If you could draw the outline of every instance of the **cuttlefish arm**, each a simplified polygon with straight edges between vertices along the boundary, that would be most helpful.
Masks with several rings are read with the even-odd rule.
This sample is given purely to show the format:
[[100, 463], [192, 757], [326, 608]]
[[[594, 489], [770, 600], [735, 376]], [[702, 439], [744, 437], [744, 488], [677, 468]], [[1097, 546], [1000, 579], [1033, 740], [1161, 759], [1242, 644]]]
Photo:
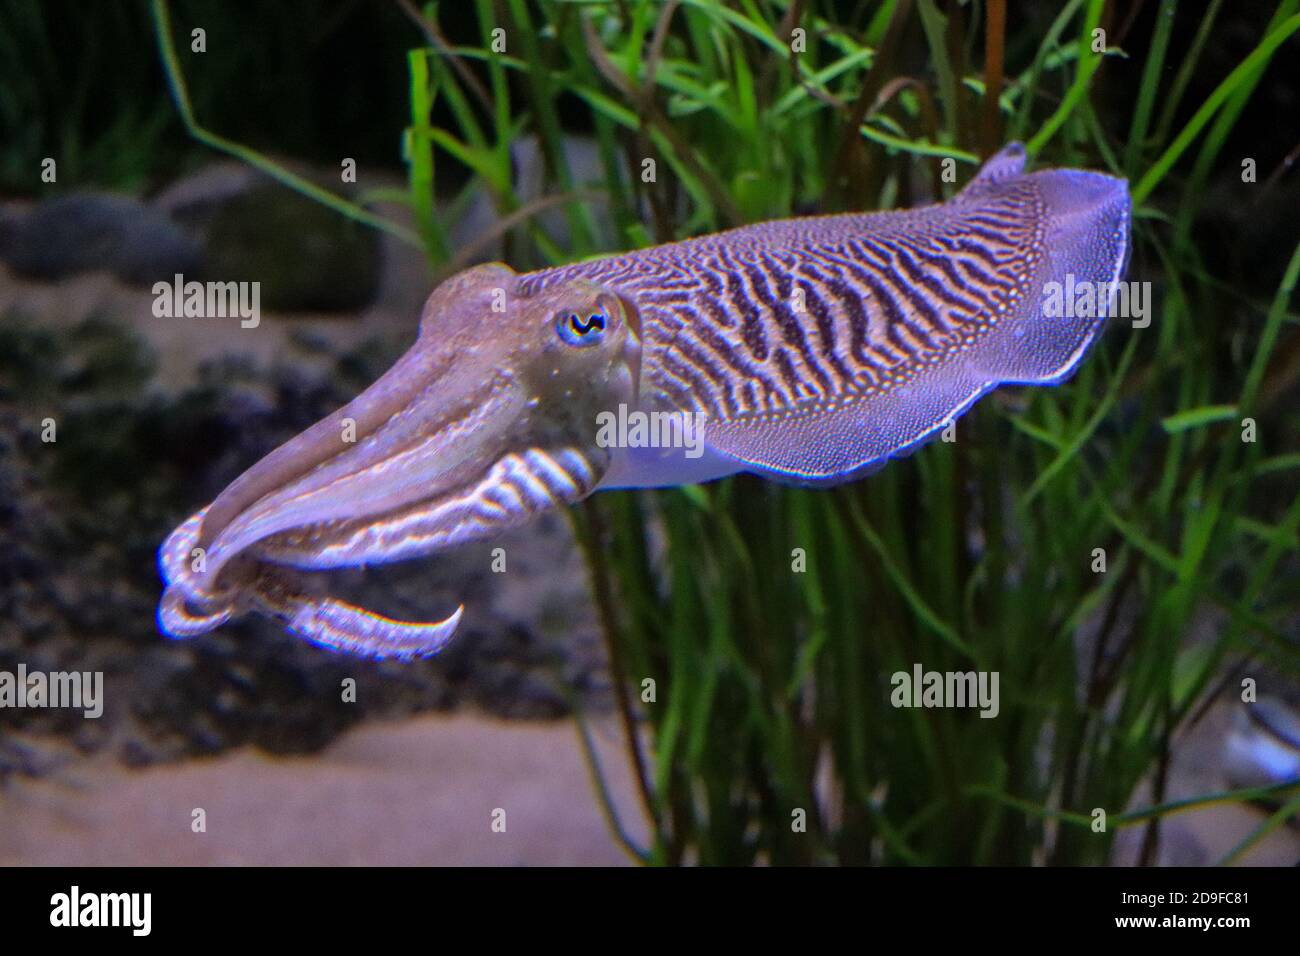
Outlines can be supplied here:
[[[271, 615], [318, 645], [370, 656], [408, 658], [436, 653], [454, 633], [462, 609], [440, 622], [395, 621], [320, 592], [321, 571], [422, 556], [494, 534], [605, 488], [674, 485], [746, 471], [789, 483], [828, 484], [851, 480], [916, 447], [1000, 383], [1053, 384], [1072, 374], [1104, 325], [1105, 313], [1061, 315], [1044, 307], [1045, 290], [1053, 283], [1107, 287], [1121, 280], [1129, 255], [1130, 204], [1125, 181], [1076, 169], [1024, 173], [1024, 151], [1015, 143], [990, 160], [968, 187], [947, 203], [904, 212], [813, 217], [778, 221], [521, 276], [499, 263], [465, 271], [438, 286], [427, 303], [416, 343], [387, 373], [352, 402], [266, 456], [172, 534], [159, 552], [166, 587], [158, 612], [161, 629], [178, 638], [203, 633], [249, 611]], [[603, 415], [676, 414], [702, 423], [704, 440], [689, 447], [613, 447], [599, 424]]]
[[158, 611], [161, 630], [175, 637], [204, 633], [249, 610], [273, 616], [310, 642], [370, 656], [410, 658], [436, 653], [454, 633], [461, 611], [431, 624], [396, 621], [317, 592], [311, 571], [395, 561], [486, 537], [589, 495], [608, 466], [611, 451], [596, 444], [594, 409], [634, 400], [640, 369], [635, 314], [616, 296], [580, 278], [526, 298], [519, 294], [517, 275], [501, 265], [472, 269], [442, 284], [430, 298], [417, 343], [381, 379], [346, 406], [272, 452], [229, 486], [213, 503], [178, 527], [160, 549], [159, 564], [167, 585]]

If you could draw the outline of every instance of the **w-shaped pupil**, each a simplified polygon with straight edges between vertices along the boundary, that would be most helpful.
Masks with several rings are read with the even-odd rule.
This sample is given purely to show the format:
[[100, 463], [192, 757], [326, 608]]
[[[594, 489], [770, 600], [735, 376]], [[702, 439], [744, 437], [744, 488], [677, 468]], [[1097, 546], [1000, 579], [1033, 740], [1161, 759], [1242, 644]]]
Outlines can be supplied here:
[[604, 330], [606, 322], [606, 318], [604, 314], [598, 313], [594, 313], [589, 316], [585, 322], [580, 317], [576, 312], [570, 315], [570, 322], [572, 329], [580, 335], [585, 335], [595, 329]]

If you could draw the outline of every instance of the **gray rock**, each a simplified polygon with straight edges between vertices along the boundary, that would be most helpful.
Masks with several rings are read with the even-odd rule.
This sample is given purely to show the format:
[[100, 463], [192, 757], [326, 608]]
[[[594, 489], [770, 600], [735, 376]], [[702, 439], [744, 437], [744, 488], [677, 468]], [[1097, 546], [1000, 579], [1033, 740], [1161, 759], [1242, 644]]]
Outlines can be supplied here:
[[85, 272], [109, 271], [130, 284], [145, 284], [170, 279], [177, 273], [196, 272], [202, 260], [199, 245], [165, 214], [130, 196], [90, 191], [71, 193], [41, 202], [26, 215], [7, 218], [0, 226], [0, 259], [21, 276], [54, 281]]
[[273, 181], [261, 179], [248, 190], [228, 197], [213, 209], [204, 231], [205, 277], [219, 281], [260, 281], [261, 307], [275, 311], [313, 311], [344, 312], [361, 310], [371, 303], [379, 289], [381, 243], [374, 229], [351, 221], [328, 208]]

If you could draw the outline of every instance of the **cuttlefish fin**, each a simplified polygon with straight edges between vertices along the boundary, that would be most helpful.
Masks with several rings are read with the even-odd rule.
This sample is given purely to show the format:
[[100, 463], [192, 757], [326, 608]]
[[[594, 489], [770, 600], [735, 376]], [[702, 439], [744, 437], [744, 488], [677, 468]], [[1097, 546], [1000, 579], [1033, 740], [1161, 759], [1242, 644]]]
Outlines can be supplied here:
[[[983, 395], [1002, 384], [1056, 384], [1072, 374], [1105, 324], [1106, 312], [1064, 317], [1046, 309], [1046, 291], [1055, 283], [1104, 288], [1121, 280], [1129, 257], [1131, 204], [1125, 180], [1075, 169], [1023, 173], [1024, 150], [1015, 144], [993, 158], [964, 192], [948, 204], [929, 208], [925, 217], [884, 220], [853, 268], [872, 275], [859, 286], [866, 310], [899, 334], [881, 336], [902, 357], [883, 373], [864, 364], [858, 382], [838, 395], [765, 411], [709, 418], [704, 431], [709, 448], [743, 463], [746, 470], [773, 479], [804, 484], [833, 484], [863, 475], [939, 433]], [[947, 258], [946, 266], [918, 272], [919, 250]], [[904, 315], [899, 305], [892, 314], [879, 303], [891, 297], [897, 302], [924, 302], [924, 306]], [[949, 301], [979, 302], [977, 310], [957, 313]], [[885, 249], [907, 269], [878, 264]], [[950, 280], [969, 268], [975, 277], [958, 285]], [[852, 287], [855, 279], [846, 273], [843, 286]], [[915, 223], [905, 232], [895, 222]], [[852, 253], [854, 242], [850, 237], [843, 246]]]
[[[1126, 180], [1081, 170], [1047, 170], [1023, 177], [1034, 185], [1041, 202], [1042, 257], [1020, 309], [1009, 314], [1009, 320], [1000, 322], [970, 355], [971, 368], [1000, 384], [1055, 385], [1072, 375], [1108, 319], [1109, 301], [1099, 298], [1123, 279], [1131, 252], [1131, 203]], [[1056, 310], [1045, 307], [1053, 287], [1064, 295], [1066, 289], [1091, 289], [1098, 298], [1094, 309]]]
[[1013, 141], [987, 160], [972, 180], [953, 198], [958, 202], [977, 201], [985, 194], [999, 185], [1023, 174], [1026, 161], [1026, 154], [1023, 144]]
[[864, 474], [888, 460], [902, 455], [933, 437], [995, 385], [962, 369], [933, 369], [903, 386], [845, 404], [817, 405], [737, 420], [709, 420], [706, 431], [709, 445], [746, 463], [747, 470], [775, 480], [804, 484], [833, 484]]

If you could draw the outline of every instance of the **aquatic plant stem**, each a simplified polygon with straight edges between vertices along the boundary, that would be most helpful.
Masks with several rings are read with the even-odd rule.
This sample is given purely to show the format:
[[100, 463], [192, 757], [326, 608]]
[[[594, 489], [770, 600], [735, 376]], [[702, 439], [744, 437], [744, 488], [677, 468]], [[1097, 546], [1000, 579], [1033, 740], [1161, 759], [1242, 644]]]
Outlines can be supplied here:
[[618, 614], [614, 604], [613, 590], [600, 543], [607, 539], [604, 517], [597, 502], [589, 498], [582, 503], [580, 521], [575, 508], [574, 523], [586, 560], [608, 655], [613, 691], [628, 747], [628, 753], [644, 808], [654, 823], [657, 837], [663, 839], [663, 822], [650, 782], [637, 723], [628, 695], [630, 689], [619, 634]]
[[982, 119], [981, 158], [988, 158], [1001, 146], [1001, 135], [999, 119], [999, 99], [1003, 82], [1003, 61], [1006, 18], [1005, 0], [988, 0], [986, 29], [985, 33], [986, 47], [984, 80], [985, 84]]

